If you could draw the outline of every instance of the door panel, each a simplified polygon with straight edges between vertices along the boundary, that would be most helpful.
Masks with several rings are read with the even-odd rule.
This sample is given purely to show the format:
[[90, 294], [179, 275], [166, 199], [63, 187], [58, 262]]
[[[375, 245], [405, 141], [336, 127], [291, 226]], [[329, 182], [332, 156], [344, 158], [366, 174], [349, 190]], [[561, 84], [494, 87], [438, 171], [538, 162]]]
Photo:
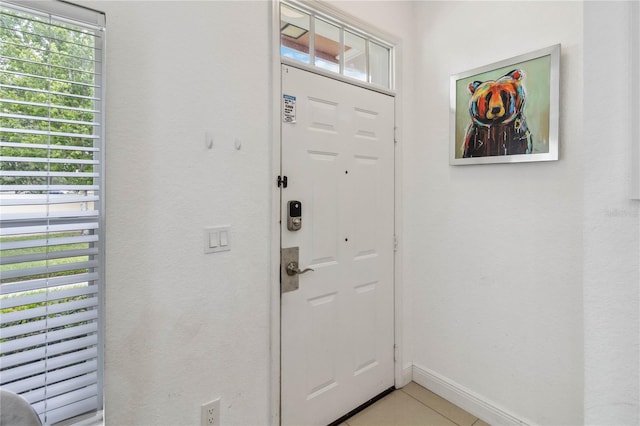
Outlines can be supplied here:
[[281, 420], [283, 425], [325, 425], [337, 419], [394, 384], [393, 347], [393, 205], [394, 101], [392, 97], [283, 65], [282, 70], [283, 95], [295, 98], [295, 118], [282, 121], [282, 173], [288, 177], [288, 187], [282, 190], [282, 223], [287, 224], [287, 201], [298, 200], [302, 205], [302, 229], [290, 232], [282, 225], [282, 247], [299, 247], [299, 267], [311, 267], [315, 270], [299, 276], [300, 289], [282, 294], [281, 307], [281, 395], [282, 399]]
[[309, 263], [317, 264], [337, 261], [338, 255], [337, 237], [339, 232], [339, 213], [338, 208], [327, 208], [334, 205], [338, 195], [339, 183], [337, 179], [338, 173], [337, 153], [323, 152], [309, 152], [307, 162], [309, 169], [311, 186], [309, 189], [310, 203], [304, 206], [305, 223], [310, 227], [309, 240]]

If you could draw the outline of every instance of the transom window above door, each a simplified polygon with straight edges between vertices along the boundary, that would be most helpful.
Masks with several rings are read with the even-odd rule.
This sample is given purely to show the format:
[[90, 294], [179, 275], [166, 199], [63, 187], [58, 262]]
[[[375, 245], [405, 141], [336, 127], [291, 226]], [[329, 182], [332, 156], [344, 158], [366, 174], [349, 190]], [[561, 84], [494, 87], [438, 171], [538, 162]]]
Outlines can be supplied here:
[[360, 30], [297, 4], [281, 3], [280, 8], [280, 53], [281, 57], [310, 66], [386, 89], [393, 89], [393, 46]]

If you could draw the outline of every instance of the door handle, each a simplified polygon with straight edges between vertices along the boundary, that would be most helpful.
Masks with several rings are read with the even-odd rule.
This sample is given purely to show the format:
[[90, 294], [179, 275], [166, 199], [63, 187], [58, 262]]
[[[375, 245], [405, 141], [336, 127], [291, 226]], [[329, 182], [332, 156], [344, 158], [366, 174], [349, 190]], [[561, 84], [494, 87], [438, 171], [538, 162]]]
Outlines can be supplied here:
[[288, 276], [300, 275], [310, 271], [314, 271], [314, 269], [310, 268], [306, 268], [302, 270], [299, 267], [297, 262], [293, 261], [287, 264], [286, 271]]
[[314, 270], [310, 268], [299, 269], [299, 248], [295, 247], [281, 248], [280, 276], [281, 286], [281, 293], [283, 294], [289, 292], [294, 291], [299, 289], [299, 275]]

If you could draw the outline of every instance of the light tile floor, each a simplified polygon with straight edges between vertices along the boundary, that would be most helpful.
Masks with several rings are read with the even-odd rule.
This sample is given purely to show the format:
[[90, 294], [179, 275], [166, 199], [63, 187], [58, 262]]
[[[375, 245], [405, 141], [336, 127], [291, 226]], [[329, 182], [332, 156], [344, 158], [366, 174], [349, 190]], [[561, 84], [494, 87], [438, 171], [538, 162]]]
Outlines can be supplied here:
[[403, 388], [395, 391], [364, 410], [345, 421], [340, 426], [467, 426], [489, 426], [488, 424], [437, 395], [413, 382]]

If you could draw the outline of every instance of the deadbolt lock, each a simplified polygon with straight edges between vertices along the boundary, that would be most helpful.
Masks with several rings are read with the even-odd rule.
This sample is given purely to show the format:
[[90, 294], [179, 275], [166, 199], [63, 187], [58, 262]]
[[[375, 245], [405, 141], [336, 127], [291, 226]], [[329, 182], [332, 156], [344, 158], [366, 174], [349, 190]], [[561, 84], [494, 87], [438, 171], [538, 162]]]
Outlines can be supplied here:
[[288, 202], [287, 219], [287, 229], [290, 231], [297, 231], [301, 229], [302, 225], [302, 206], [300, 201], [293, 200]]

